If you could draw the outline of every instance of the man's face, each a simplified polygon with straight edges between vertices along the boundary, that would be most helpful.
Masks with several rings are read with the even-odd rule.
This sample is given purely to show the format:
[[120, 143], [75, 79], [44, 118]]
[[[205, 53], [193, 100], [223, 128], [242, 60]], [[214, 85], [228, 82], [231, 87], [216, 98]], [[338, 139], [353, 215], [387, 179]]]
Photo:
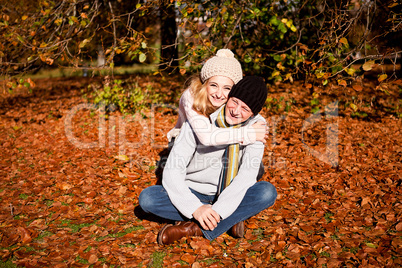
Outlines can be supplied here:
[[251, 110], [244, 102], [237, 98], [233, 97], [231, 97], [228, 101], [225, 108], [225, 118], [227, 123], [231, 125], [234, 125], [239, 124], [245, 121], [250, 118], [253, 114]]

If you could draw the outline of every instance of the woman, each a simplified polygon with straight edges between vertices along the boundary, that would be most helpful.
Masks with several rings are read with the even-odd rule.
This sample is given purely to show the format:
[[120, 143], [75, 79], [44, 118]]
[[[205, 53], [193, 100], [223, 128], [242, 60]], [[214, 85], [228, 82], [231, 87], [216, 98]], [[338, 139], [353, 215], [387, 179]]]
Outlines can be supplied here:
[[179, 109], [179, 118], [174, 128], [168, 132], [167, 136], [170, 144], [179, 133], [184, 122], [188, 120], [201, 144], [208, 146], [212, 146], [237, 143], [245, 145], [260, 141], [265, 143], [265, 137], [267, 133], [266, 123], [259, 121], [251, 126], [234, 129], [222, 129], [210, 123], [209, 115], [226, 103], [228, 95], [232, 87], [242, 79], [243, 75], [240, 63], [234, 58], [234, 54], [228, 49], [220, 49], [215, 56], [207, 60], [201, 70], [200, 76], [193, 76], [190, 80], [189, 85], [182, 95], [180, 100]]

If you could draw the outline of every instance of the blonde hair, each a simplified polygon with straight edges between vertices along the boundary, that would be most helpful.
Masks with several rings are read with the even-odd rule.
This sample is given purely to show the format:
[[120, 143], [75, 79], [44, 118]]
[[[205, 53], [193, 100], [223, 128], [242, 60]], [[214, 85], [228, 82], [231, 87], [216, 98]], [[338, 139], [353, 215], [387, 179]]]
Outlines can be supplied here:
[[208, 79], [203, 83], [202, 83], [199, 75], [192, 75], [186, 82], [186, 88], [190, 88], [191, 93], [194, 99], [193, 108], [198, 113], [207, 117], [214, 112], [217, 108], [212, 105], [208, 98], [207, 87]]

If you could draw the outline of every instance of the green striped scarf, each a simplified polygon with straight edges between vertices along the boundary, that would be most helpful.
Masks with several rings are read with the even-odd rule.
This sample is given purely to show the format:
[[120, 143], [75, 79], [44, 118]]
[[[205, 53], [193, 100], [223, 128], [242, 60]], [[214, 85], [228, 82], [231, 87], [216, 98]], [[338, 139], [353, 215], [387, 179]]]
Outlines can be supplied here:
[[[240, 146], [237, 142], [236, 144], [229, 144], [224, 153], [222, 161], [223, 161], [223, 168], [221, 173], [219, 182], [217, 195], [219, 195], [232, 181], [238, 173], [239, 163], [239, 154]], [[240, 124], [232, 126], [227, 123], [225, 119], [225, 105], [219, 113], [217, 118], [216, 123], [219, 127], [226, 128], [238, 128], [244, 125], [248, 120]]]

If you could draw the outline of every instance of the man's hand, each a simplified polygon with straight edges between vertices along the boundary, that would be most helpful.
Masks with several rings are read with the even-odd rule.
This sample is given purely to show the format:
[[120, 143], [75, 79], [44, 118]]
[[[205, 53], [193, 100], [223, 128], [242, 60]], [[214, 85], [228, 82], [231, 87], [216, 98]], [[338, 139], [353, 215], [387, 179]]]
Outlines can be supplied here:
[[207, 204], [200, 207], [193, 213], [193, 217], [200, 223], [201, 227], [205, 230], [211, 230], [211, 231], [217, 227], [217, 225], [220, 221], [220, 217], [218, 213], [212, 209], [212, 205]]

